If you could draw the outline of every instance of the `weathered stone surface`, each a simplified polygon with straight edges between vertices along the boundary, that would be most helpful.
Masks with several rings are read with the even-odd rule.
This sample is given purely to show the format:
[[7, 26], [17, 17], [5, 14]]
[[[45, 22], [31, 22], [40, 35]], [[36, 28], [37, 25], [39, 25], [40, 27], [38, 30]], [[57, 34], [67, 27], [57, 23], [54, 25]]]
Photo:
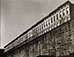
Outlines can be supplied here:
[[69, 21], [71, 22], [68, 22], [64, 24], [63, 25], [58, 27], [58, 28], [55, 29], [50, 32], [49, 32], [46, 34], [42, 36], [38, 37], [38, 39], [36, 39], [30, 42], [26, 45], [23, 46], [19, 48], [14, 51], [13, 50], [10, 54], [9, 53], [7, 57], [35, 57], [41, 55], [48, 55], [52, 56], [50, 55], [54, 56], [52, 55], [56, 56], [60, 56], [69, 55], [71, 53], [73, 53], [74, 49], [74, 31], [72, 31], [73, 25], [72, 27], [72, 22], [74, 21]]
[[[59, 24], [62, 24], [60, 26], [57, 24], [56, 23], [57, 23], [56, 21], [55, 24], [53, 22], [52, 26], [51, 24], [50, 27], [46, 28], [47, 29], [43, 29], [43, 32], [42, 30], [40, 34], [38, 33], [37, 32], [35, 36], [33, 36], [33, 38], [28, 39], [28, 41], [26, 42], [29, 42], [20, 47], [10, 52], [6, 53], [7, 55], [7, 57], [36, 57], [42, 55], [57, 56], [55, 57], [61, 56], [59, 57], [63, 56], [67, 56], [71, 55], [74, 51], [74, 19], [72, 17], [74, 17], [72, 14], [74, 13], [73, 8], [71, 10], [73, 11], [71, 15], [72, 15], [71, 18], [70, 19], [72, 20], [67, 20], [68, 19], [70, 18], [67, 18], [71, 16], [66, 16], [65, 20], [66, 18], [67, 22], [66, 23], [63, 17], [60, 21], [59, 19]], [[48, 29], [49, 32], [45, 33]], [[56, 24], [57, 28], [54, 26]], [[52, 30], [50, 30], [50, 28], [51, 27]]]

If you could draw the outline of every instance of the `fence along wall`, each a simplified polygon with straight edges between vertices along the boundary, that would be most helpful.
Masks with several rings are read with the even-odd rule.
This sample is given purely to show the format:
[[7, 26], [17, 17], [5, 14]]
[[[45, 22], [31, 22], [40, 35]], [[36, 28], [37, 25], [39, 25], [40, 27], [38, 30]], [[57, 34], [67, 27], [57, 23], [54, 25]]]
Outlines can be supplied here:
[[70, 19], [70, 2], [66, 2], [66, 3], [59, 7], [54, 11], [49, 14], [48, 16], [43, 19], [44, 20], [39, 21], [39, 24], [38, 24], [27, 32], [20, 37], [15, 40], [14, 40], [9, 44], [6, 46], [5, 47], [5, 52], [6, 52], [21, 44], [24, 40], [26, 43], [29, 39], [33, 38], [33, 39], [38, 37], [48, 32], [61, 25], [64, 23], [69, 21]]

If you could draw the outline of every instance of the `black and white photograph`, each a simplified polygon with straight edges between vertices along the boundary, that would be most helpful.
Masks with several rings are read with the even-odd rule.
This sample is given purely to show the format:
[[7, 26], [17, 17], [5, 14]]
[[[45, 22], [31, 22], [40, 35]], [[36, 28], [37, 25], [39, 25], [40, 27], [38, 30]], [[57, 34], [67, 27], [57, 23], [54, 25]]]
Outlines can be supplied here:
[[0, 0], [0, 57], [74, 57], [74, 0]]

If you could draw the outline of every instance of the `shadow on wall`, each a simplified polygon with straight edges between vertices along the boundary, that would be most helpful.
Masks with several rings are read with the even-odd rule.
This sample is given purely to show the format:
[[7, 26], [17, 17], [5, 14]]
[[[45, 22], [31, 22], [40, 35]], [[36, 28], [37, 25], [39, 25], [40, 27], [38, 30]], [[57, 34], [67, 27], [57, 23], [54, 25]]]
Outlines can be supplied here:
[[[45, 55], [41, 55], [36, 57], [55, 57], [57, 56], [53, 56]], [[73, 53], [68, 56], [58, 56], [61, 57], [74, 57], [74, 53]]]

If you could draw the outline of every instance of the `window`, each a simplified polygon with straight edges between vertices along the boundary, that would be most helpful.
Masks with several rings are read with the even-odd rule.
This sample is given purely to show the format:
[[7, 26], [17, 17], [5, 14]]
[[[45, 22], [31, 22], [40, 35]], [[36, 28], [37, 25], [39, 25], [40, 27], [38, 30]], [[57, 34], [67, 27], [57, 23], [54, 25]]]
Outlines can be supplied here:
[[53, 23], [52, 17], [51, 19], [51, 23]]
[[50, 25], [50, 20], [48, 20], [48, 24]]
[[59, 17], [62, 18], [61, 12], [60, 10]]
[[54, 23], [55, 21], [55, 15], [54, 17]]
[[40, 32], [40, 27], [38, 27], [38, 32]]
[[43, 29], [43, 23], [41, 27], [42, 27], [42, 31]]
[[58, 21], [58, 14], [56, 14], [56, 18]]
[[48, 22], [46, 20], [46, 26], [48, 26]]
[[65, 16], [65, 11], [64, 13], [65, 9], [63, 9], [63, 16]]
[[66, 13], [69, 14], [69, 8], [67, 6], [66, 11]]
[[40, 26], [40, 32], [41, 30], [41, 24]]
[[45, 26], [45, 21], [44, 23], [44, 28]]
[[41, 23], [39, 26], [40, 32], [41, 30]]

